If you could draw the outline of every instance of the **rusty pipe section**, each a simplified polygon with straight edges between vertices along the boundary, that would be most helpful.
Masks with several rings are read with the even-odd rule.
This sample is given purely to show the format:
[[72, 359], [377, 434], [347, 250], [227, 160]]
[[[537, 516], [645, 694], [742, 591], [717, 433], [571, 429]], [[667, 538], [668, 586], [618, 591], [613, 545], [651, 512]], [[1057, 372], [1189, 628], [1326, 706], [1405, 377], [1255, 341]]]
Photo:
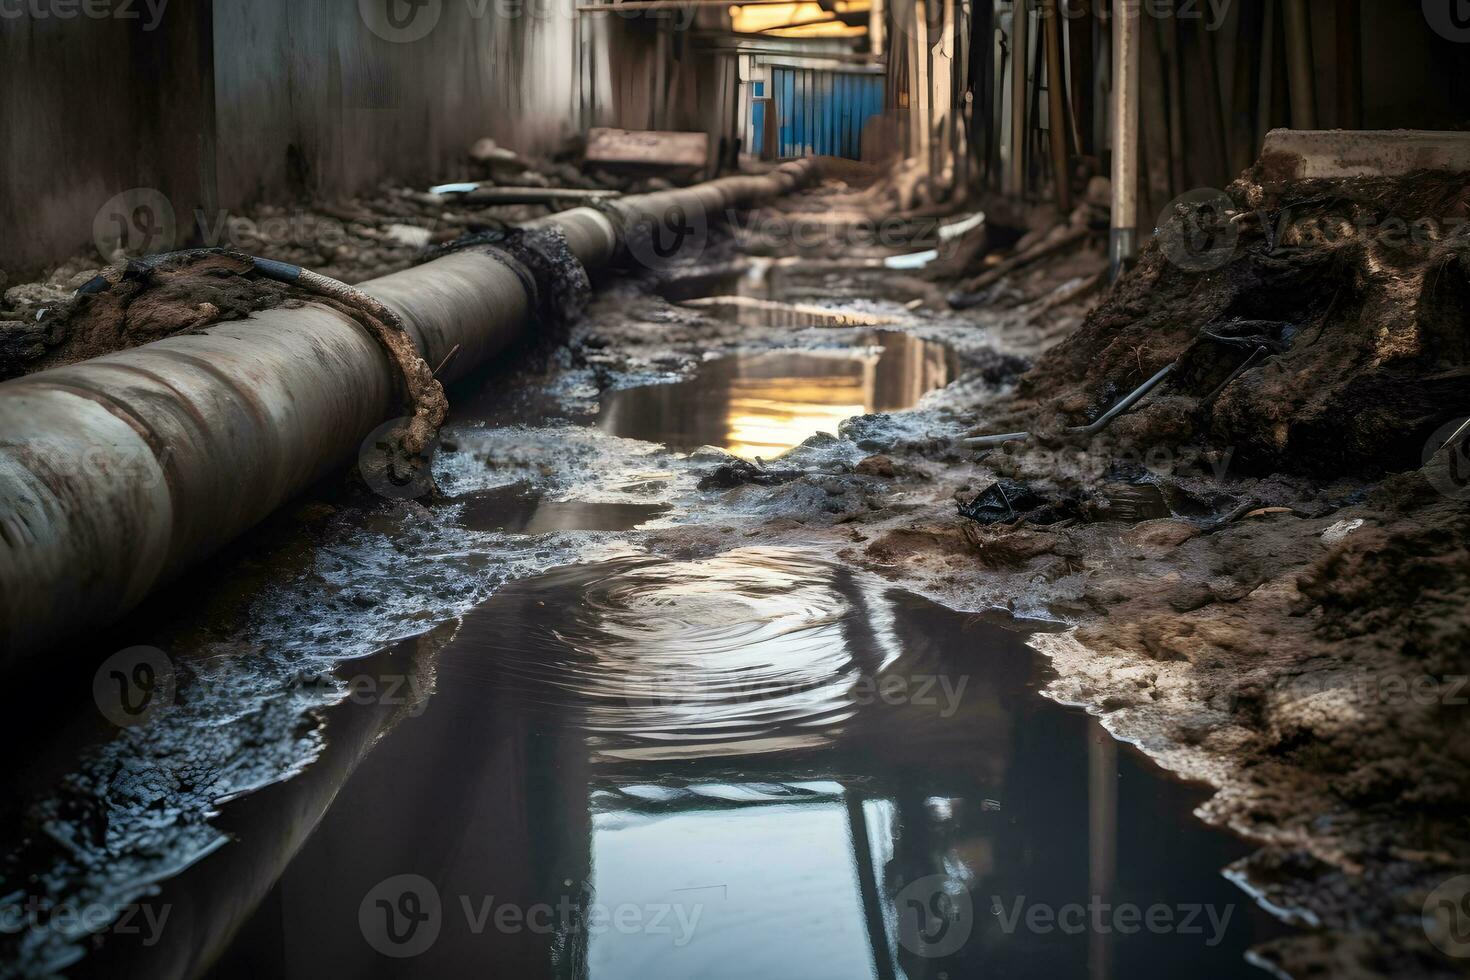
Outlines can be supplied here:
[[[386, 355], [360, 324], [327, 306], [308, 305], [270, 310], [185, 335], [0, 383], [0, 663], [6, 666], [127, 613], [155, 589], [245, 532], [285, 502], [353, 458], [370, 431], [397, 414], [394, 375]], [[445, 369], [447, 379], [463, 376], [506, 347], [530, 321], [531, 301], [517, 275], [483, 252], [465, 251], [359, 285], [399, 313], [426, 362], [438, 365], [457, 345], [461, 351]], [[816, 177], [814, 161], [796, 161], [765, 175], [729, 177], [688, 188], [624, 198], [601, 209], [576, 208], [533, 223], [562, 229], [574, 254], [591, 270], [612, 262], [640, 221], [662, 221], [670, 211], [708, 221], [798, 188]]]

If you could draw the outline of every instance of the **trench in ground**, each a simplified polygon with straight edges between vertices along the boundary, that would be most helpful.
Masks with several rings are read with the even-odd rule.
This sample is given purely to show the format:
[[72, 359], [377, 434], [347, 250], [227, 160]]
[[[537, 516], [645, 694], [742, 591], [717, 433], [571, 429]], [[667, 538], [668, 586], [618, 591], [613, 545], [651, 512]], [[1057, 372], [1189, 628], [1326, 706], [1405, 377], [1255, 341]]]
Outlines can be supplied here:
[[[807, 550], [751, 548], [688, 562], [652, 557], [630, 545], [593, 561], [511, 582], [461, 618], [338, 670], [353, 694], [326, 712], [322, 754], [296, 776], [229, 803], [217, 819], [230, 841], [164, 885], [177, 925], [149, 947], [115, 936], [85, 964], [102, 973], [188, 971], [219, 953], [215, 977], [344, 975], [441, 976], [484, 970], [571, 977], [969, 977], [1235, 976], [1246, 970], [1246, 950], [1281, 930], [1220, 872], [1249, 848], [1191, 817], [1204, 792], [1173, 781], [1086, 715], [1039, 696], [1045, 670], [1023, 640], [1038, 624], [950, 612]], [[956, 376], [953, 353], [885, 323], [731, 299], [730, 282], [711, 281], [674, 298], [742, 325], [857, 328], [840, 347], [770, 349], [708, 361], [686, 380], [609, 391], [588, 423], [600, 431], [688, 452], [710, 444], [744, 458], [768, 460], [853, 415], [903, 410]], [[467, 530], [517, 536], [634, 529], [665, 514], [667, 504], [557, 500], [526, 482], [459, 494], [455, 519]], [[492, 430], [500, 419], [471, 398], [468, 414]]]

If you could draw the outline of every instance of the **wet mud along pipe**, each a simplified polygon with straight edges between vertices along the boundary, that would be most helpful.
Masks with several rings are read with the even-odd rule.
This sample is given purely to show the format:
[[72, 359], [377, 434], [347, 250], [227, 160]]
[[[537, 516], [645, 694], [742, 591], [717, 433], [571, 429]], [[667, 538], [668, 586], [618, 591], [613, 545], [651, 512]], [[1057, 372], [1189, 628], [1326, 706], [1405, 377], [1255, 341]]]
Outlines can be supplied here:
[[[354, 458], [364, 439], [381, 423], [401, 414], [390, 357], [358, 321], [330, 305], [310, 303], [275, 308], [183, 335], [0, 383], [0, 663], [6, 666], [128, 612], [159, 586], [249, 529], [286, 501]], [[532, 287], [508, 265], [483, 251], [463, 250], [359, 286], [398, 314], [427, 365], [444, 365], [443, 380], [463, 376], [509, 345], [533, 319]], [[817, 177], [815, 161], [788, 162], [767, 175], [734, 177], [562, 212], [529, 224], [560, 229], [572, 254], [589, 270], [611, 263], [645, 221], [663, 222], [671, 215], [718, 217], [802, 187]]]

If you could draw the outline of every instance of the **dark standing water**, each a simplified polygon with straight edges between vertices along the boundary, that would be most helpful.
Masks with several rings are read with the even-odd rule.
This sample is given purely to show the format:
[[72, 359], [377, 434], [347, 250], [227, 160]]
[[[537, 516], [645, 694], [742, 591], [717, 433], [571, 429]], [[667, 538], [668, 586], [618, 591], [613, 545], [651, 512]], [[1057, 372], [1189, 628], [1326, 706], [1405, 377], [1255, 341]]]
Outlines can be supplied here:
[[[1188, 816], [1200, 796], [1113, 742], [1089, 717], [1038, 697], [1038, 663], [1018, 633], [992, 621], [956, 614], [801, 553], [756, 548], [689, 563], [635, 556], [558, 571], [508, 587], [465, 619], [454, 637], [406, 644], [376, 666], [376, 677], [432, 677], [439, 693], [403, 704], [397, 726], [361, 761], [316, 830], [217, 969], [217, 977], [424, 976], [547, 976], [627, 980], [697, 978], [1235, 977], [1248, 972], [1243, 951], [1273, 928], [1219, 870], [1246, 849]], [[345, 704], [333, 726], [382, 710], [378, 702]]]
[[787, 451], [817, 432], [835, 434], [840, 423], [851, 416], [911, 408], [925, 393], [947, 385], [957, 374], [957, 358], [946, 346], [897, 331], [878, 331], [858, 337], [851, 347], [824, 351], [772, 352], [728, 357], [709, 362], [692, 379], [677, 383], [646, 386], [612, 392], [603, 400], [599, 426], [611, 434], [657, 442], [681, 452], [713, 444], [739, 456], [771, 458]]

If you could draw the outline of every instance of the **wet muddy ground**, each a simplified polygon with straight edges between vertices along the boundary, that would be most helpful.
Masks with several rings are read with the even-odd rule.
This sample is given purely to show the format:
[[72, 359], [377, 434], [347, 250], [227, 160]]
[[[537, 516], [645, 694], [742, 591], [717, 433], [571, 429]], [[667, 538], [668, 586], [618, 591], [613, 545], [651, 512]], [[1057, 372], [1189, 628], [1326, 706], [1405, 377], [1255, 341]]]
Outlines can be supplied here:
[[[980, 319], [941, 312], [932, 284], [890, 273], [782, 262], [716, 236], [702, 254], [638, 280], [608, 281], [566, 343], [544, 344], [455, 391], [435, 470], [441, 498], [428, 504], [377, 498], [360, 485], [333, 482], [100, 641], [88, 662], [112, 687], [77, 676], [78, 701], [38, 708], [71, 733], [17, 776], [6, 823], [6, 887], [46, 894], [46, 907], [169, 912], [158, 930], [85, 929], [45, 912], [3, 941], [11, 965], [139, 975], [314, 973], [343, 962], [368, 975], [440, 975], [473, 964], [568, 976], [698, 975], [967, 976], [1242, 975], [1248, 949], [1284, 934], [1221, 870], [1251, 850], [1190, 816], [1207, 794], [1175, 782], [1084, 714], [1041, 697], [1047, 685], [1089, 703], [1074, 663], [1054, 682], [1010, 616], [1067, 617], [1075, 559], [1066, 535], [1041, 531], [988, 555], [953, 519], [955, 491], [982, 485], [996, 472], [957, 444], [978, 405], [1006, 390], [1039, 346], [1076, 323], [1079, 307], [1052, 310], [1038, 329], [1025, 301]], [[1198, 532], [1132, 495], [1120, 545], [1154, 561], [1153, 539]], [[1100, 258], [1083, 254], [1058, 267], [1033, 302], [1096, 271]], [[436, 895], [438, 937], [413, 958], [397, 956], [415, 943]], [[1009, 613], [975, 620], [930, 600]], [[1030, 636], [1066, 664], [1065, 637]], [[544, 905], [554, 927], [532, 930], [524, 915]], [[501, 905], [520, 910], [522, 927], [494, 925]], [[1134, 689], [1150, 698], [1161, 670]]]

